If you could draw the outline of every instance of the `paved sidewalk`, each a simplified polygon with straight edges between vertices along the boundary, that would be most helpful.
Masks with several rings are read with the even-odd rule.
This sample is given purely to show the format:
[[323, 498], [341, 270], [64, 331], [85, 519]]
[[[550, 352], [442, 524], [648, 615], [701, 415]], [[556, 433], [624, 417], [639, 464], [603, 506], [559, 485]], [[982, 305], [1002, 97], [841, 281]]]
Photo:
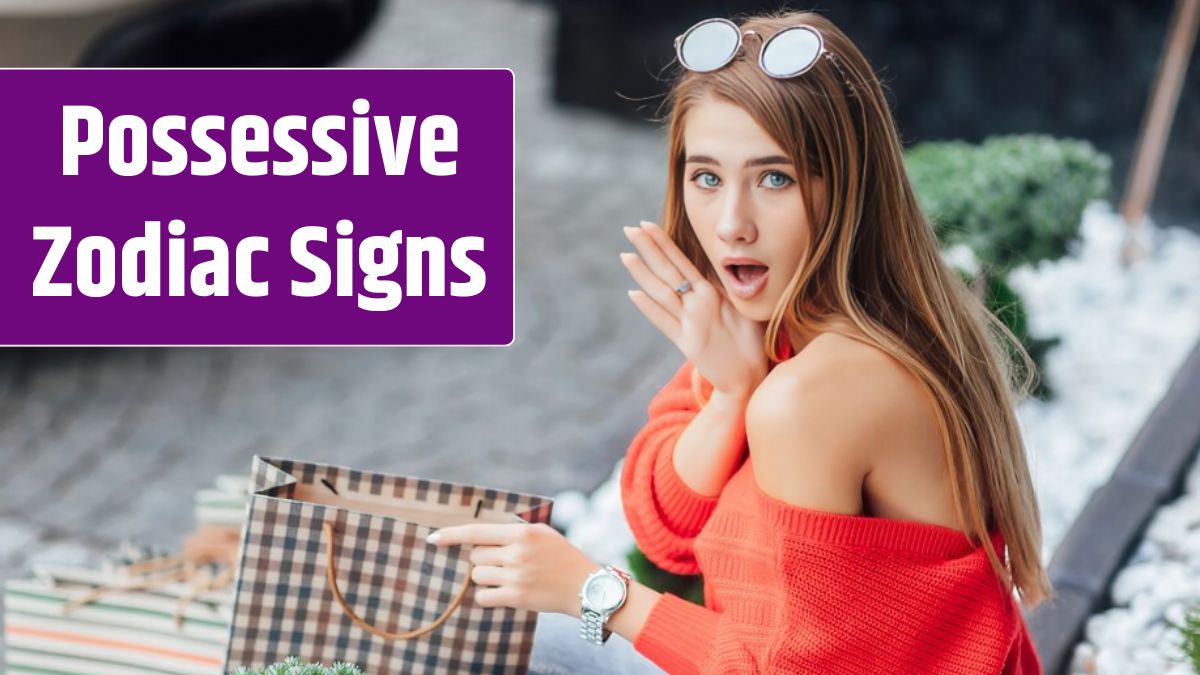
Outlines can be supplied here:
[[403, 1], [390, 4], [346, 66], [488, 66], [513, 68], [517, 83], [517, 340], [509, 348], [117, 349], [0, 350], [0, 579], [24, 574], [31, 559], [80, 560], [127, 537], [174, 546], [192, 526], [192, 494], [219, 473], [245, 473], [253, 453], [288, 456], [553, 494], [567, 488], [589, 490], [605, 479], [643, 419], [650, 394], [668, 378], [682, 357], [636, 310], [624, 293], [633, 285], [616, 254], [631, 249], [619, 227], [658, 214], [663, 181], [663, 136], [651, 129], [552, 106], [547, 98], [553, 14], [547, 4], [495, 0]]

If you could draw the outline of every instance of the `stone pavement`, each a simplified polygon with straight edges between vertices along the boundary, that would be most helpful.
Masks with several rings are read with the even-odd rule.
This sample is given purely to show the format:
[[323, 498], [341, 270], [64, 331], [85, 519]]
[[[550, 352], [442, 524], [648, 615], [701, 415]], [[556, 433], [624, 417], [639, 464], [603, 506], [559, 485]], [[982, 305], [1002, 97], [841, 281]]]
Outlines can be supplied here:
[[683, 358], [631, 304], [624, 290], [634, 287], [617, 254], [631, 249], [619, 227], [657, 216], [662, 193], [665, 143], [660, 131], [552, 105], [548, 95], [554, 14], [548, 4], [499, 0], [407, 0], [391, 3], [345, 66], [412, 67], [488, 66], [513, 68], [517, 84], [517, 338], [508, 348], [378, 348], [48, 349], [0, 350], [0, 579], [25, 574], [30, 560], [79, 561], [128, 537], [174, 547], [192, 526], [192, 494], [220, 473], [245, 473], [254, 453], [312, 459], [381, 470], [553, 494], [568, 488], [590, 490], [603, 481], [644, 419], [647, 400]]

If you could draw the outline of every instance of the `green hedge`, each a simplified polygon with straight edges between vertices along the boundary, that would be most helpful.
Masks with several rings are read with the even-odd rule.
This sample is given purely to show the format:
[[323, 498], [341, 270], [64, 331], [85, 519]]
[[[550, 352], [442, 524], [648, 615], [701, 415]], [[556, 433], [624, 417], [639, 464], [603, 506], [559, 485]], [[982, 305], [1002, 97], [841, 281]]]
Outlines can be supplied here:
[[1189, 607], [1185, 614], [1183, 624], [1177, 624], [1166, 618], [1166, 623], [1179, 632], [1182, 638], [1181, 649], [1184, 657], [1194, 672], [1200, 675], [1200, 602]]
[[704, 604], [702, 575], [678, 575], [665, 571], [658, 567], [651, 561], [635, 546], [627, 555], [629, 571], [633, 577], [653, 590], [666, 593], [671, 593], [700, 605]]
[[922, 209], [932, 221], [942, 245], [966, 244], [989, 275], [1004, 275], [1019, 265], [1061, 257], [1078, 237], [1082, 213], [1088, 201], [1109, 196], [1111, 160], [1086, 141], [1058, 139], [1042, 135], [993, 136], [977, 146], [961, 141], [923, 142], [906, 151], [907, 170]]
[[364, 675], [362, 670], [355, 665], [343, 663], [335, 663], [328, 667], [318, 663], [306, 664], [293, 655], [283, 662], [257, 669], [240, 668], [234, 672], [234, 675]]
[[[1023, 302], [1005, 279], [1015, 267], [1063, 257], [1078, 238], [1083, 212], [1088, 202], [1108, 196], [1112, 160], [1085, 141], [1030, 134], [991, 137], [976, 145], [960, 141], [924, 142], [906, 151], [906, 165], [920, 206], [930, 220], [943, 248], [961, 244], [970, 249], [980, 268], [967, 278], [968, 285], [980, 289], [984, 304], [1018, 337], [1042, 375], [1045, 354], [1060, 341], [1057, 337], [1034, 338], [1029, 334]], [[1050, 384], [1041, 375], [1032, 394], [1047, 400], [1054, 394]]]
[[[1014, 335], [1022, 344], [1038, 369], [1039, 376], [1031, 394], [1046, 401], [1053, 397], [1054, 391], [1042, 374], [1042, 365], [1049, 350], [1061, 342], [1061, 338], [1054, 336], [1046, 338], [1033, 337], [1029, 332], [1027, 312], [1022, 298], [1003, 278], [993, 276], [977, 278], [970, 272], [959, 268], [955, 268], [963, 281], [969, 285], [976, 283], [987, 283], [983, 299], [985, 305]], [[1015, 358], [1015, 354], [1010, 352], [1010, 357]]]

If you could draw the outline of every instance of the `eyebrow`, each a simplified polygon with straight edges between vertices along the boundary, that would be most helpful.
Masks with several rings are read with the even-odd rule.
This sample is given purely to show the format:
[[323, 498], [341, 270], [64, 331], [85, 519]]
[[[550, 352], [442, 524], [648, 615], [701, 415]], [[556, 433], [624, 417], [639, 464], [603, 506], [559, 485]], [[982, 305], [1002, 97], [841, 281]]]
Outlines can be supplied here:
[[[773, 155], [750, 159], [743, 165], [747, 168], [756, 166], [773, 165], [781, 164], [790, 166], [791, 162], [789, 158], [778, 155]], [[708, 164], [720, 166], [720, 163], [710, 156], [700, 155], [692, 155], [685, 158], [685, 163], [693, 163]]]

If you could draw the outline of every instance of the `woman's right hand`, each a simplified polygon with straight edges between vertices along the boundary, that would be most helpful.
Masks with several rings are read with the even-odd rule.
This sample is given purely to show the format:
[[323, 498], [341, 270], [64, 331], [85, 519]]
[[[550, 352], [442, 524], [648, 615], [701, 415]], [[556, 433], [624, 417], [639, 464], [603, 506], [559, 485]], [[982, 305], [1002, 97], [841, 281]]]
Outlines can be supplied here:
[[[731, 397], [747, 399], [767, 374], [768, 363], [763, 344], [766, 324], [746, 318], [738, 312], [721, 288], [707, 281], [663, 229], [654, 224], [643, 221], [642, 227], [624, 227], [625, 233], [638, 250], [638, 254], [622, 253], [620, 258], [642, 290], [629, 291], [630, 298], [642, 313], [678, 347], [699, 373], [713, 385], [714, 390]], [[693, 289], [680, 295], [675, 290], [686, 280]]]

